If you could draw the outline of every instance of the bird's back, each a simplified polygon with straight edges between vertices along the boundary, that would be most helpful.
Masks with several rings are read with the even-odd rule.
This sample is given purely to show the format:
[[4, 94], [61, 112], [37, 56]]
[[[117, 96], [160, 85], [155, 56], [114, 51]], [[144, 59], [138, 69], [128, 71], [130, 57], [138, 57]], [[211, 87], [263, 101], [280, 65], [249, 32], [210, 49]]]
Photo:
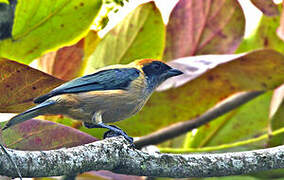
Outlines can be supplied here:
[[102, 112], [102, 119], [104, 123], [119, 121], [127, 118], [133, 115], [140, 110], [148, 99], [151, 93], [148, 92], [145, 87], [146, 80], [143, 75], [132, 81], [126, 89], [122, 90], [109, 90], [93, 91], [85, 92], [74, 94], [64, 94], [49, 98], [57, 102], [52, 111], [60, 114], [64, 114], [74, 119], [80, 120], [82, 121], [91, 123], [94, 113], [98, 112]]

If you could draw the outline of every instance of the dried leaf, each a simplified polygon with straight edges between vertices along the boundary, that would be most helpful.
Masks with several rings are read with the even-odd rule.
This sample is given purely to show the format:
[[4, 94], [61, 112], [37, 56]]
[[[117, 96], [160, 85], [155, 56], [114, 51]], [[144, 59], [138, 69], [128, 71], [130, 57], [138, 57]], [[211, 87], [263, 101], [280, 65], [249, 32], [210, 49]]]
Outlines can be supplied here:
[[10, 60], [4, 59], [0, 59], [0, 91], [1, 95], [0, 102], [0, 112], [5, 112], [12, 113], [21, 112], [27, 109], [33, 105], [33, 99], [36, 97], [46, 93], [60, 84], [65, 82], [42, 72], [25, 65]]

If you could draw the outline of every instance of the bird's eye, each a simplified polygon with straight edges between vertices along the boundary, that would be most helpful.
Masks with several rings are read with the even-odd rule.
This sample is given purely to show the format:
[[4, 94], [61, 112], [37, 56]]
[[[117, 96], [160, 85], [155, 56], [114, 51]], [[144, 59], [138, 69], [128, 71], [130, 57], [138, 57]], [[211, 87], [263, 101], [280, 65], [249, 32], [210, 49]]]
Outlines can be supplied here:
[[157, 71], [159, 71], [161, 68], [162, 67], [158, 64], [153, 64], [153, 69]]

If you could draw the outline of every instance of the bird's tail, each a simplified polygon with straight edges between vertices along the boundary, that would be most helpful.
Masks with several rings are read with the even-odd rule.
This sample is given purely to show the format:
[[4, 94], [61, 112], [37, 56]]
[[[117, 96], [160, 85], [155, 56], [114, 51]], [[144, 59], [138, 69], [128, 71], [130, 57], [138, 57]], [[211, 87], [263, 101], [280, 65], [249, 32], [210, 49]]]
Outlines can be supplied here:
[[46, 108], [56, 103], [55, 102], [55, 101], [48, 100], [50, 101], [45, 101], [42, 103], [26, 111], [11, 118], [6, 124], [2, 130], [4, 130], [19, 123], [23, 122], [30, 119], [40, 115], [43, 115], [45, 112]]

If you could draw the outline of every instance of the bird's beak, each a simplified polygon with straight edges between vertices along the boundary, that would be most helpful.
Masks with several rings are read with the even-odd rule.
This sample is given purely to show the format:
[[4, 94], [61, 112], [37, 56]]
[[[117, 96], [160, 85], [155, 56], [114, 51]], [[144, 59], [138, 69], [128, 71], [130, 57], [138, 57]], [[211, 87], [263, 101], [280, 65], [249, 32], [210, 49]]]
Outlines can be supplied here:
[[183, 72], [179, 70], [175, 69], [170, 69], [170, 71], [169, 69], [167, 73], [169, 77], [177, 76], [183, 74]]

